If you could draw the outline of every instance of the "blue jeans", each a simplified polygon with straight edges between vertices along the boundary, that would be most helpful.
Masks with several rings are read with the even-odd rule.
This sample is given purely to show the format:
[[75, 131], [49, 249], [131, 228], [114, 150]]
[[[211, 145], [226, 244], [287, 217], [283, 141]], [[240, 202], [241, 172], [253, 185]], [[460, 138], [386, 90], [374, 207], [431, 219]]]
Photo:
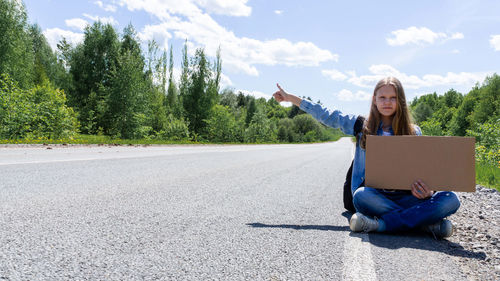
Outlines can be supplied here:
[[365, 215], [382, 219], [385, 223], [386, 228], [385, 231], [393, 231], [406, 230], [425, 225], [433, 224], [456, 212], [460, 206], [460, 202], [455, 193], [447, 191], [437, 192], [430, 198], [421, 200], [415, 197], [407, 191], [397, 191], [393, 192], [367, 187], [359, 187], [355, 192], [353, 196], [353, 202], [357, 211]]

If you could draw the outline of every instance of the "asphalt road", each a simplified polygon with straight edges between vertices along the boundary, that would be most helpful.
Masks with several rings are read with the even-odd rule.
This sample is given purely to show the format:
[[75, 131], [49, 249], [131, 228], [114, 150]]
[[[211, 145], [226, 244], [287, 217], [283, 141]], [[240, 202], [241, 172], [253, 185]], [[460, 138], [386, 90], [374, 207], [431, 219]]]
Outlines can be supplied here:
[[0, 280], [265, 280], [460, 280], [465, 279], [454, 261], [457, 257], [446, 254], [447, 245], [424, 234], [413, 233], [395, 235], [350, 233], [342, 203], [342, 186], [352, 155], [353, 144], [346, 138], [334, 143], [294, 145], [210, 146], [126, 147], [61, 147], [48, 150], [44, 147], [26, 148], [0, 148]]

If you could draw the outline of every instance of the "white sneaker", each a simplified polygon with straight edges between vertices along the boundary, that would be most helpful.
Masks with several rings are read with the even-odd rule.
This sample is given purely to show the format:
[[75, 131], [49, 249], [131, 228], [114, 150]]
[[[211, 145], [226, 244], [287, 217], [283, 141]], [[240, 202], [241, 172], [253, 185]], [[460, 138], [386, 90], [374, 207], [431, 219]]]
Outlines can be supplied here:
[[372, 219], [366, 216], [361, 213], [357, 212], [351, 217], [350, 222], [350, 229], [355, 232], [362, 232], [360, 231], [367, 232], [376, 231], [378, 228], [379, 224], [377, 219]]
[[444, 219], [434, 224], [425, 226], [423, 227], [424, 231], [429, 232], [433, 234], [435, 238], [437, 237], [442, 238], [446, 238], [452, 236], [453, 232], [453, 225], [450, 220]]

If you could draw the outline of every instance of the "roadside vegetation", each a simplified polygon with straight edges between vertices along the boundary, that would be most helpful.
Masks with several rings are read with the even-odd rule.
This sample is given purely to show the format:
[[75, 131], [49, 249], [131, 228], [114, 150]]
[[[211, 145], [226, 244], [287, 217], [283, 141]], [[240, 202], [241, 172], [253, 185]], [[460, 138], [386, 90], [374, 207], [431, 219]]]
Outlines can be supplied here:
[[435, 93], [424, 95], [414, 99], [410, 105], [415, 121], [422, 128], [423, 134], [437, 136], [465, 136], [476, 137], [476, 183], [495, 188], [500, 191], [500, 77], [495, 73], [492, 77], [487, 77], [483, 83], [475, 86], [465, 96], [452, 89], [440, 96]]
[[[55, 50], [51, 49], [39, 26], [29, 23], [25, 8], [19, 0], [0, 0], [0, 103], [0, 143], [146, 144], [199, 143], [300, 143], [334, 141], [344, 136], [339, 130], [327, 128], [295, 106], [283, 107], [273, 99], [256, 98], [228, 88], [221, 89], [222, 70], [221, 49], [216, 52], [214, 61], [210, 61], [203, 48], [189, 52], [186, 41], [178, 63], [181, 73], [180, 78], [174, 79], [174, 60], [172, 46], [168, 50], [160, 48], [155, 41], [149, 41], [146, 52], [142, 50], [132, 23], [120, 33], [110, 25], [97, 22], [85, 28], [83, 42], [75, 46], [62, 39]], [[416, 98], [410, 105], [415, 120], [427, 135], [472, 136], [476, 138], [477, 182], [499, 189], [500, 158], [499, 153], [499, 104], [500, 78], [496, 73], [464, 95], [453, 90], [439, 96], [435, 93]]]

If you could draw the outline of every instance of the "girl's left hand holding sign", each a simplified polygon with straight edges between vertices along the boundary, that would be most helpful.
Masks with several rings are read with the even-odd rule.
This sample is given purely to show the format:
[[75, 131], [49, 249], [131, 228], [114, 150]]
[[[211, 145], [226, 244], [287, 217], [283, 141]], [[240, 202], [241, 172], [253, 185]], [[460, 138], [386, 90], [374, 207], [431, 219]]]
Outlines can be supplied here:
[[412, 185], [412, 189], [411, 191], [413, 196], [414, 196], [419, 199], [426, 199], [430, 197], [434, 194], [434, 191], [430, 190], [424, 182], [420, 180], [416, 180]]

